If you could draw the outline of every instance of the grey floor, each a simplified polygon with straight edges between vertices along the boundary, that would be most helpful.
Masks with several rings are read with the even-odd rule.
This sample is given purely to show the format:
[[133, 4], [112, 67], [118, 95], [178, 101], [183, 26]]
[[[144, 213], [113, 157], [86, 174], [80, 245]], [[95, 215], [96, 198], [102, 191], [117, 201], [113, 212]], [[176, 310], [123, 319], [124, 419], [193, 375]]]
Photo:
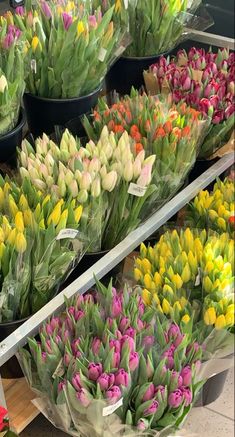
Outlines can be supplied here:
[[[217, 401], [204, 408], [198, 407], [194, 407], [187, 421], [184, 426], [184, 430], [179, 433], [179, 437], [234, 437], [234, 368], [229, 373], [223, 393]], [[20, 437], [66, 437], [66, 434], [55, 429], [44, 417], [40, 415], [21, 434]]]

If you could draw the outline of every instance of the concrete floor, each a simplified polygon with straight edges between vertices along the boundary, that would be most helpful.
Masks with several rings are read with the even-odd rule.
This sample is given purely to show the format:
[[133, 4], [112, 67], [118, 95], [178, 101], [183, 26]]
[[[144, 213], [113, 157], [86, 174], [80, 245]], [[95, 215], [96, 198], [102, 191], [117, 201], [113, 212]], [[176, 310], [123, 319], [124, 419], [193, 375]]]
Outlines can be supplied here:
[[[184, 426], [184, 429], [176, 436], [178, 437], [234, 437], [234, 368], [229, 373], [223, 393], [217, 401], [207, 407], [195, 407], [192, 411]], [[66, 434], [56, 429], [40, 414], [21, 434], [20, 437], [66, 437]]]

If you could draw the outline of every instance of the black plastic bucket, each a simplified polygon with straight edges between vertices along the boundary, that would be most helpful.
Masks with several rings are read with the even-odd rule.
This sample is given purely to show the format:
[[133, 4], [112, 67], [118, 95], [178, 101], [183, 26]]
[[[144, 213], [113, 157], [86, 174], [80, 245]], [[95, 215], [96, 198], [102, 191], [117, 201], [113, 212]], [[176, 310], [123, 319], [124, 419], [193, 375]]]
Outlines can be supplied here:
[[144, 79], [143, 74], [144, 70], [148, 70], [151, 65], [157, 62], [160, 57], [168, 55], [168, 53], [160, 55], [147, 57], [121, 57], [112, 67], [106, 76], [106, 91], [111, 92], [115, 90], [121, 95], [130, 94], [131, 88], [133, 87], [138, 90], [144, 85]]
[[223, 391], [224, 387], [229, 371], [230, 370], [226, 370], [209, 379], [203, 387], [202, 392], [201, 404], [198, 406], [206, 406], [214, 402], [219, 398]]
[[23, 137], [23, 129], [25, 125], [26, 121], [25, 112], [21, 109], [18, 123], [16, 127], [12, 130], [6, 134], [0, 137], [0, 162], [8, 165], [12, 167], [16, 167], [16, 150], [21, 144]]
[[64, 126], [69, 121], [83, 114], [90, 112], [90, 110], [96, 106], [101, 87], [100, 87], [88, 95], [82, 97], [69, 99], [50, 99], [41, 97], [27, 93], [24, 94], [24, 101], [29, 129], [35, 138], [45, 133], [49, 135], [53, 133], [55, 129], [55, 126]]
[[[24, 376], [23, 375], [23, 374], [20, 366], [16, 357], [14, 356], [9, 360], [8, 360], [4, 365], [0, 367], [0, 373], [2, 378], [9, 379], [16, 379]], [[5, 339], [24, 323], [27, 319], [27, 318], [24, 319], [12, 322], [0, 323], [0, 342], [4, 342]]]

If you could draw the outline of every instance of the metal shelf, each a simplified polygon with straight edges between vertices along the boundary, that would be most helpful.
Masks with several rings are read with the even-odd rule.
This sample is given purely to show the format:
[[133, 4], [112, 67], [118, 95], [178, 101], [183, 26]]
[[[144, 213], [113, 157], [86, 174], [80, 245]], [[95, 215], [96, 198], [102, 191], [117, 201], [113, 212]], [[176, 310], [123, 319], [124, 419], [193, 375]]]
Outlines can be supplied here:
[[70, 298], [77, 293], [83, 294], [93, 286], [95, 282], [94, 275], [99, 279], [103, 277], [145, 240], [150, 236], [164, 224], [191, 200], [195, 197], [200, 190], [205, 188], [217, 177], [230, 167], [234, 162], [234, 154], [230, 153], [222, 158], [215, 164], [183, 190], [158, 211], [151, 216], [148, 220], [131, 233], [119, 244], [70, 285], [59, 294], [8, 337], [0, 344], [0, 366], [10, 359], [16, 353], [18, 349], [26, 344], [27, 338], [36, 334], [44, 321], [54, 313], [61, 311], [64, 305], [64, 296]]

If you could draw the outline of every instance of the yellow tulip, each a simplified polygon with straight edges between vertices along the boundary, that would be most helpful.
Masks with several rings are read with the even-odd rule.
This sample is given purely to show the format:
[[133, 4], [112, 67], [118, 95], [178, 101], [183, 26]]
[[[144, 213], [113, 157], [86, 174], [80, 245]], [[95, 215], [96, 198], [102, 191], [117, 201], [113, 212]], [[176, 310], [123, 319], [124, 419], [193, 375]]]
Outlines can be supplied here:
[[24, 253], [27, 247], [27, 243], [24, 234], [22, 232], [18, 232], [15, 239], [15, 246], [16, 250], [20, 253]]
[[217, 290], [218, 289], [219, 291], [220, 287], [221, 284], [219, 279], [217, 279], [213, 284], [213, 288], [212, 286], [213, 291]]
[[42, 207], [43, 207], [50, 201], [51, 197], [50, 195], [47, 195], [44, 199], [42, 203]]
[[173, 306], [173, 309], [178, 309], [180, 312], [182, 309], [182, 308], [179, 301], [176, 301]]
[[137, 282], [141, 281], [143, 279], [143, 275], [141, 271], [137, 268], [135, 268], [134, 271], [134, 277]]
[[226, 326], [234, 326], [234, 312], [227, 312], [225, 316], [226, 324]]
[[214, 263], [212, 261], [208, 261], [206, 264], [205, 269], [205, 274], [207, 274], [211, 273], [214, 269]]
[[165, 294], [169, 293], [170, 295], [174, 295], [174, 291], [173, 291], [172, 287], [171, 287], [167, 284], [165, 284], [163, 288], [163, 294]]
[[52, 212], [48, 218], [47, 223], [49, 226], [52, 222], [54, 226], [57, 226], [60, 220], [61, 216], [61, 202], [58, 202], [56, 206], [54, 208]]
[[15, 217], [15, 226], [17, 230], [17, 231], [22, 232], [24, 232], [24, 224], [23, 215], [21, 211], [18, 211]]
[[213, 201], [213, 197], [208, 197], [205, 201], [205, 208], [208, 209], [211, 205]]
[[152, 286], [152, 279], [149, 273], [146, 273], [144, 277], [144, 283], [145, 287], [149, 290], [151, 290]]
[[2, 241], [0, 244], [0, 262], [4, 254], [6, 247], [4, 243]]
[[204, 290], [207, 292], [205, 293], [209, 293], [211, 292], [213, 288], [213, 284], [210, 278], [208, 277], [210, 276], [206, 276], [203, 280], [203, 284]]
[[144, 273], [146, 273], [151, 272], [151, 268], [152, 268], [150, 261], [146, 258], [145, 257], [142, 261], [142, 265]]
[[167, 299], [164, 298], [162, 303], [162, 307], [164, 314], [168, 315], [170, 313], [171, 309], [171, 307]]
[[216, 321], [216, 313], [215, 308], [211, 307], [208, 309], [207, 309], [204, 315], [204, 321], [206, 325], [211, 326], [209, 325], [214, 325]]
[[28, 209], [29, 207], [28, 202], [25, 196], [23, 195], [25, 194], [21, 194], [19, 201], [19, 206], [22, 212], [23, 211], [24, 211]]
[[141, 243], [140, 250], [140, 254], [142, 258], [145, 258], [147, 254], [147, 249], [144, 243]]
[[174, 285], [175, 285], [177, 290], [180, 290], [178, 289], [182, 288], [183, 282], [179, 274], [174, 274], [171, 280]]
[[80, 206], [76, 208], [74, 212], [75, 220], [77, 224], [79, 223], [83, 212], [83, 207], [81, 204]]
[[140, 258], [136, 258], [135, 260], [135, 264], [141, 271], [142, 267], [142, 260]]
[[120, 12], [122, 9], [122, 1], [120, 0], [116, 0], [115, 3], [115, 12]]
[[152, 298], [153, 302], [154, 302], [158, 305], [156, 306], [160, 305], [160, 300], [157, 293], [154, 293]]
[[148, 253], [148, 257], [152, 263], [153, 262], [154, 262], [155, 253], [153, 248], [150, 246], [149, 246], [147, 251]]
[[4, 206], [5, 196], [3, 191], [1, 187], [0, 188], [0, 208], [2, 208]]
[[159, 269], [159, 273], [162, 277], [165, 272], [165, 269], [166, 268], [162, 267]]
[[45, 223], [44, 219], [41, 219], [40, 223], [39, 221], [39, 228], [44, 229], [46, 229], [45, 224]]
[[218, 316], [215, 323], [215, 327], [218, 329], [222, 329], [226, 327], [226, 320], [224, 315], [219, 315], [221, 316]]
[[15, 217], [18, 211], [18, 208], [12, 196], [10, 194], [9, 199], [9, 209], [11, 214], [13, 218]]
[[85, 30], [85, 29], [84, 25], [82, 21], [79, 21], [77, 25], [77, 34], [78, 36], [84, 32]]
[[194, 256], [192, 251], [190, 250], [188, 255], [188, 259], [189, 265], [193, 273], [196, 274], [198, 271], [198, 264], [196, 256]]
[[68, 216], [68, 209], [65, 209], [61, 215], [59, 222], [56, 228], [57, 233], [58, 233], [62, 230], [66, 228]]
[[172, 266], [170, 266], [167, 271], [167, 273], [170, 279], [172, 279], [173, 275], [174, 277], [174, 272]]
[[181, 276], [183, 283], [188, 283], [191, 279], [191, 272], [188, 262], [187, 262], [184, 268]]
[[31, 46], [33, 51], [34, 53], [39, 45], [39, 49], [40, 48], [40, 44], [39, 39], [37, 36], [34, 36], [32, 40]]
[[161, 276], [157, 271], [154, 276], [154, 281], [156, 286], [159, 287], [157, 286], [162, 286], [162, 278]]
[[188, 228], [187, 228], [184, 234], [185, 238], [185, 245], [187, 249], [188, 253], [191, 249], [192, 251], [194, 247], [194, 238], [192, 233], [190, 229]]
[[11, 230], [11, 227], [8, 220], [6, 216], [3, 216], [2, 221], [2, 229], [4, 233], [5, 239], [5, 241], [8, 237]]
[[33, 228], [34, 226], [34, 216], [31, 210], [29, 209], [28, 209], [23, 212], [24, 223], [26, 227], [28, 227]]
[[151, 305], [151, 300], [152, 296], [150, 292], [146, 289], [144, 289], [142, 293], [142, 297], [145, 304], [146, 305]]
[[194, 243], [195, 247], [195, 249], [197, 256], [198, 260], [200, 260], [203, 252], [203, 247], [201, 242], [199, 238], [196, 238]]
[[221, 217], [223, 217], [226, 211], [225, 207], [223, 206], [225, 205], [220, 205], [218, 209], [218, 215]]
[[221, 290], [224, 292], [229, 291], [229, 290], [231, 286], [230, 280], [228, 279], [224, 279], [221, 283]]
[[183, 310], [184, 309], [188, 302], [188, 301], [183, 295], [180, 299], [180, 303]]
[[223, 229], [221, 230], [226, 231], [227, 228], [225, 220], [223, 218], [219, 217], [217, 220], [217, 223], [220, 229]]
[[209, 210], [208, 214], [211, 221], [214, 222], [217, 218], [218, 220], [218, 215], [216, 211], [212, 210]]
[[2, 227], [0, 227], [0, 243], [3, 243], [5, 241], [5, 237], [4, 230], [3, 231]]
[[189, 323], [191, 319], [189, 315], [187, 314], [183, 316], [181, 320], [183, 322], [186, 324], [188, 324]]
[[233, 314], [235, 310], [235, 306], [234, 303], [232, 304], [230, 304], [227, 308], [227, 312], [232, 312]]
[[161, 313], [163, 313], [163, 310], [160, 304], [157, 306], [157, 310]]
[[7, 241], [11, 246], [14, 246], [17, 232], [17, 231], [15, 228], [10, 231], [8, 236]]
[[37, 222], [39, 221], [41, 214], [41, 207], [40, 203], [38, 203], [35, 209], [34, 214], [35, 218]]

